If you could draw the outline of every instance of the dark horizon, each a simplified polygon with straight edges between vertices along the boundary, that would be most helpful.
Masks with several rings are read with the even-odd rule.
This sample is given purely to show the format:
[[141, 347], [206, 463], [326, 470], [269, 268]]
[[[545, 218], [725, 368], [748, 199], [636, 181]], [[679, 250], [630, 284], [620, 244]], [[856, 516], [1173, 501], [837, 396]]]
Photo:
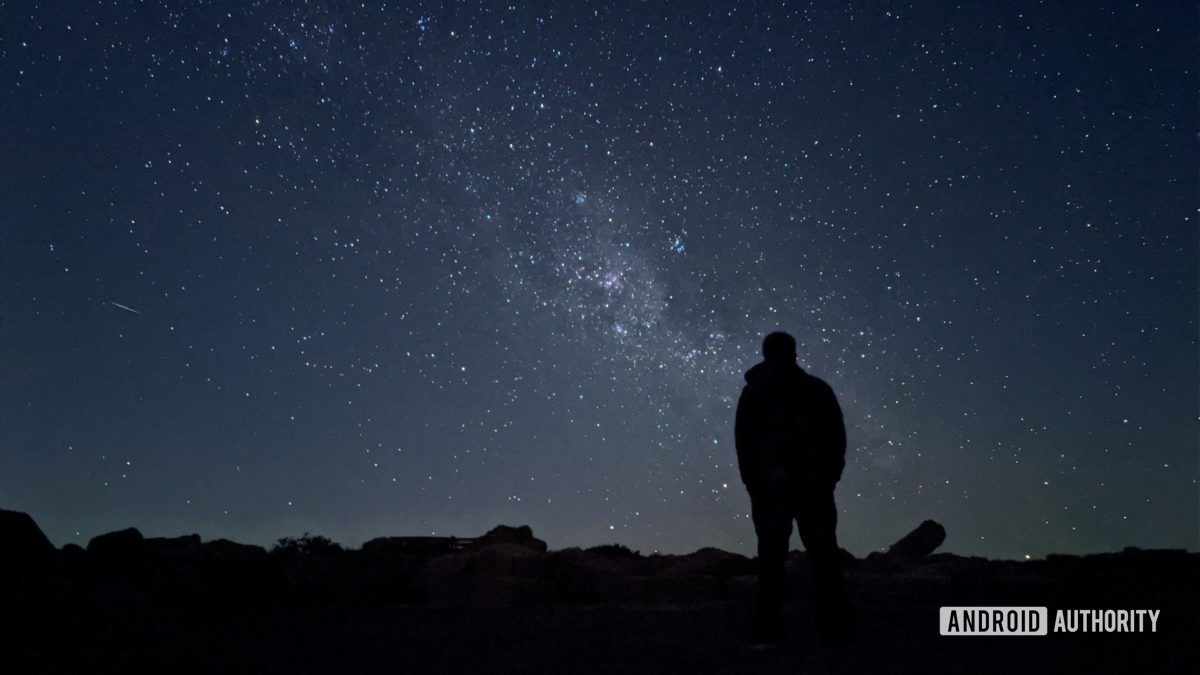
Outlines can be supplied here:
[[[170, 539], [198, 534], [202, 543], [224, 539], [239, 544], [258, 545], [269, 552], [289, 540], [295, 540], [307, 537], [327, 539], [345, 550], [361, 550], [363, 545], [373, 540], [393, 538], [415, 538], [475, 540], [497, 527], [518, 527], [528, 524], [500, 523], [476, 533], [449, 533], [434, 535], [411, 534], [403, 532], [380, 533], [359, 541], [342, 541], [314, 531], [294, 532], [263, 540], [236, 540], [193, 531], [147, 531], [132, 523], [127, 526], [59, 543], [47, 535], [57, 549], [73, 543], [86, 549], [91, 539], [131, 528], [136, 529], [146, 539]], [[1185, 551], [1189, 553], [1200, 552], [1196, 548], [1176, 547], [1144, 548], [1130, 545], [1109, 550], [1079, 551], [1068, 553], [1050, 551], [1041, 556], [1001, 557], [986, 557], [991, 561], [1004, 561], [1019, 562], [1041, 560], [1053, 555], [1092, 556], [1124, 553], [1131, 550], [1150, 551]], [[692, 554], [702, 549], [720, 547], [705, 545], [690, 550], [643, 550], [628, 546], [620, 541], [614, 540], [590, 544], [558, 545], [552, 541], [545, 541], [550, 552], [573, 548], [588, 549], [613, 545], [625, 547], [632, 553], [644, 556], [662, 555], [669, 556], [682, 556]], [[897, 533], [894, 540], [877, 549], [861, 551], [843, 548], [857, 559], [863, 560], [873, 553], [887, 553], [891, 547], [922, 524], [915, 522], [910, 530]], [[936, 553], [964, 557], [981, 557], [954, 550], [953, 546], [942, 544], [935, 548]], [[804, 547], [793, 533], [790, 551], [804, 551]], [[541, 536], [536, 527], [529, 526], [534, 536]], [[738, 554], [753, 557], [752, 551]], [[28, 514], [36, 521], [36, 514]], [[952, 541], [948, 533], [946, 542]]]
[[843, 408], [850, 448], [838, 493], [840, 545], [859, 556], [886, 547], [926, 518], [946, 525], [945, 552], [1007, 559], [1140, 548], [1200, 549], [1198, 299], [1196, 17], [1194, 4], [1033, 6], [717, 7], [404, 4], [109, 5], [70, 3], [0, 10], [0, 507], [29, 513], [58, 547], [132, 525], [151, 537], [191, 533], [264, 545], [308, 531], [351, 546], [381, 535], [479, 535], [497, 524], [528, 525], [553, 548], [618, 543], [643, 552], [685, 553], [707, 546], [751, 555], [755, 538], [733, 448], [733, 406], [765, 332], [787, 330], [799, 340], [799, 364], [834, 387]]

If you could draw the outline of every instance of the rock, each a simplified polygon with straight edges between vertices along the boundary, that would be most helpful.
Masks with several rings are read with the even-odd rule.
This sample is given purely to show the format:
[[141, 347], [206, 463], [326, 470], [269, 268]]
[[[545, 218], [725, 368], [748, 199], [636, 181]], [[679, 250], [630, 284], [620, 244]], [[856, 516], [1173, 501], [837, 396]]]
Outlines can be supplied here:
[[545, 604], [559, 599], [555, 585], [549, 576], [544, 542], [533, 539], [530, 528], [507, 528], [500, 526], [478, 540], [470, 550], [438, 556], [428, 559], [416, 575], [412, 586], [419, 596], [438, 606], [504, 607]]
[[724, 551], [713, 547], [705, 547], [684, 556], [677, 557], [662, 573], [679, 576], [686, 575], [712, 575], [718, 577], [725, 578], [743, 574], [753, 574], [755, 570], [753, 561], [741, 555]]
[[145, 540], [142, 534], [135, 527], [99, 535], [90, 540], [87, 546], [88, 554], [111, 556], [126, 556], [139, 554], [143, 551]]
[[417, 602], [421, 597], [414, 592], [413, 583], [419, 570], [429, 557], [401, 552], [406, 549], [389, 550], [363, 549], [357, 557], [352, 558], [352, 566], [356, 581], [363, 593], [365, 602], [376, 603]]
[[546, 562], [549, 573], [553, 576], [573, 574], [582, 564], [583, 559], [586, 555], [584, 551], [578, 547], [569, 547], [548, 553]]
[[260, 546], [237, 543], [226, 539], [218, 539], [201, 544], [201, 548], [205, 558], [211, 560], [220, 560], [246, 562], [257, 560], [267, 555], [266, 550]]
[[586, 551], [589, 555], [609, 557], [628, 558], [632, 558], [636, 559], [641, 557], [639, 552], [630, 550], [628, 547], [618, 544], [603, 544], [588, 548]]
[[411, 537], [381, 537], [370, 540], [363, 544], [361, 549], [364, 554], [378, 556], [439, 555], [464, 550], [473, 540], [449, 537], [413, 536]]
[[176, 537], [157, 537], [144, 539], [144, 544], [147, 549], [157, 553], [174, 553], [186, 551], [197, 548], [201, 545], [201, 540], [199, 534], [192, 534]]
[[275, 593], [281, 594], [284, 582], [278, 570], [270, 566], [266, 550], [260, 546], [242, 544], [223, 539], [201, 543], [197, 549], [188, 549], [192, 554], [185, 564], [179, 567], [173, 590], [173, 596], [186, 601], [211, 601], [228, 602], [233, 599], [242, 603], [249, 598], [263, 598]]
[[648, 560], [639, 557], [604, 555], [599, 555], [576, 548], [569, 548], [549, 554], [546, 565], [548, 574], [567, 601], [587, 603], [610, 602], [619, 600], [624, 587], [633, 576], [643, 575], [641, 569]]
[[431, 598], [433, 590], [446, 584], [455, 577], [460, 576], [470, 559], [470, 553], [454, 553], [434, 557], [427, 560], [417, 573], [413, 586], [423, 595]]
[[886, 555], [893, 562], [915, 562], [933, 553], [945, 540], [946, 532], [943, 526], [932, 520], [927, 520], [890, 547]]
[[153, 557], [146, 554], [144, 537], [136, 528], [128, 528], [94, 537], [88, 542], [86, 567], [93, 580], [107, 586], [121, 586], [145, 592], [152, 586], [158, 587], [163, 581], [163, 567]]
[[154, 590], [175, 586], [182, 570], [194, 567], [199, 561], [202, 554], [201, 540], [197, 533], [178, 537], [165, 537], [145, 538], [140, 543], [140, 555], [136, 560], [127, 555], [121, 557], [114, 555], [105, 556], [109, 562], [123, 561], [128, 564], [142, 576], [141, 580]]
[[547, 545], [545, 541], [535, 538], [531, 528], [527, 525], [516, 527], [499, 525], [474, 541], [471, 549], [478, 549], [497, 544], [508, 543], [520, 545], [543, 553], [547, 551]]
[[0, 567], [26, 567], [38, 565], [52, 558], [56, 552], [55, 548], [30, 516], [23, 512], [0, 510]]
[[63, 556], [72, 559], [80, 559], [87, 554], [84, 548], [74, 543], [65, 544], [60, 551]]
[[146, 538], [143, 542], [143, 550], [161, 563], [182, 564], [196, 561], [202, 552], [201, 540], [198, 534], [192, 534], [170, 538], [161, 537], [153, 538]]
[[534, 577], [539, 576], [544, 569], [547, 554], [516, 543], [500, 543], [483, 548], [473, 553], [461, 572], [468, 574], [492, 576], [511, 576]]

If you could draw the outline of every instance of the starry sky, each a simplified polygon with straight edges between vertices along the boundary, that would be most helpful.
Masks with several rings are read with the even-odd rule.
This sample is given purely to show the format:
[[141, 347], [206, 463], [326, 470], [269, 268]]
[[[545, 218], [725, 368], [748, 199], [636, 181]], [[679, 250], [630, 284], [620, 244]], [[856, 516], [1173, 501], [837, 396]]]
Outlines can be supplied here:
[[478, 535], [498, 523], [528, 524], [554, 548], [615, 542], [639, 550], [684, 553], [706, 545], [751, 554], [754, 537], [732, 443], [733, 406], [765, 333], [782, 328], [798, 337], [800, 365], [831, 383], [847, 416], [849, 465], [838, 491], [841, 545], [860, 555], [886, 546], [927, 517], [946, 525], [950, 552], [1008, 558], [1151, 547], [1198, 548], [1197, 156], [1196, 13], [1193, 3], [699, 2], [114, 2], [5, 3], [0, 18], [0, 507], [29, 511], [58, 545], [132, 525], [153, 536], [192, 532], [262, 544], [310, 530], [352, 546], [382, 534]]

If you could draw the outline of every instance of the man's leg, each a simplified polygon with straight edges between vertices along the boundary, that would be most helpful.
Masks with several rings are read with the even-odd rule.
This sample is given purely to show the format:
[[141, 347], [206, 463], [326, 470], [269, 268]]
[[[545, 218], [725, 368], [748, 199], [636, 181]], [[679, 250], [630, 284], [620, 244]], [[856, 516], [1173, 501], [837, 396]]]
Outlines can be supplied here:
[[784, 637], [784, 602], [786, 591], [785, 566], [791, 529], [791, 516], [782, 495], [760, 494], [751, 494], [752, 516], [758, 541], [757, 555], [758, 585], [754, 619], [754, 641], [761, 643], [781, 643]]
[[836, 536], [837, 510], [832, 491], [818, 491], [801, 495], [796, 513], [798, 529], [813, 569], [815, 602], [818, 622], [824, 630], [840, 633], [848, 629], [848, 610], [839, 549]]

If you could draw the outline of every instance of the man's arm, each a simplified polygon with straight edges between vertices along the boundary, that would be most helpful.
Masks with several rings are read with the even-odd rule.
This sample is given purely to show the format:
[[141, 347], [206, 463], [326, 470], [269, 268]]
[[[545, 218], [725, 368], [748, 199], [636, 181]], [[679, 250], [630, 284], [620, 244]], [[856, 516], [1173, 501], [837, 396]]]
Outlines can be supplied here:
[[739, 472], [743, 483], [748, 487], [754, 482], [753, 478], [757, 472], [754, 462], [753, 441], [753, 429], [755, 423], [752, 418], [754, 406], [748, 391], [744, 388], [738, 402], [735, 418], [735, 427], [734, 432]]
[[826, 444], [829, 460], [829, 477], [833, 485], [840, 481], [845, 467], [845, 457], [847, 441], [842, 411], [833, 390], [827, 384], [822, 382], [824, 391], [825, 409], [823, 419], [827, 420], [826, 425], [827, 433]]

